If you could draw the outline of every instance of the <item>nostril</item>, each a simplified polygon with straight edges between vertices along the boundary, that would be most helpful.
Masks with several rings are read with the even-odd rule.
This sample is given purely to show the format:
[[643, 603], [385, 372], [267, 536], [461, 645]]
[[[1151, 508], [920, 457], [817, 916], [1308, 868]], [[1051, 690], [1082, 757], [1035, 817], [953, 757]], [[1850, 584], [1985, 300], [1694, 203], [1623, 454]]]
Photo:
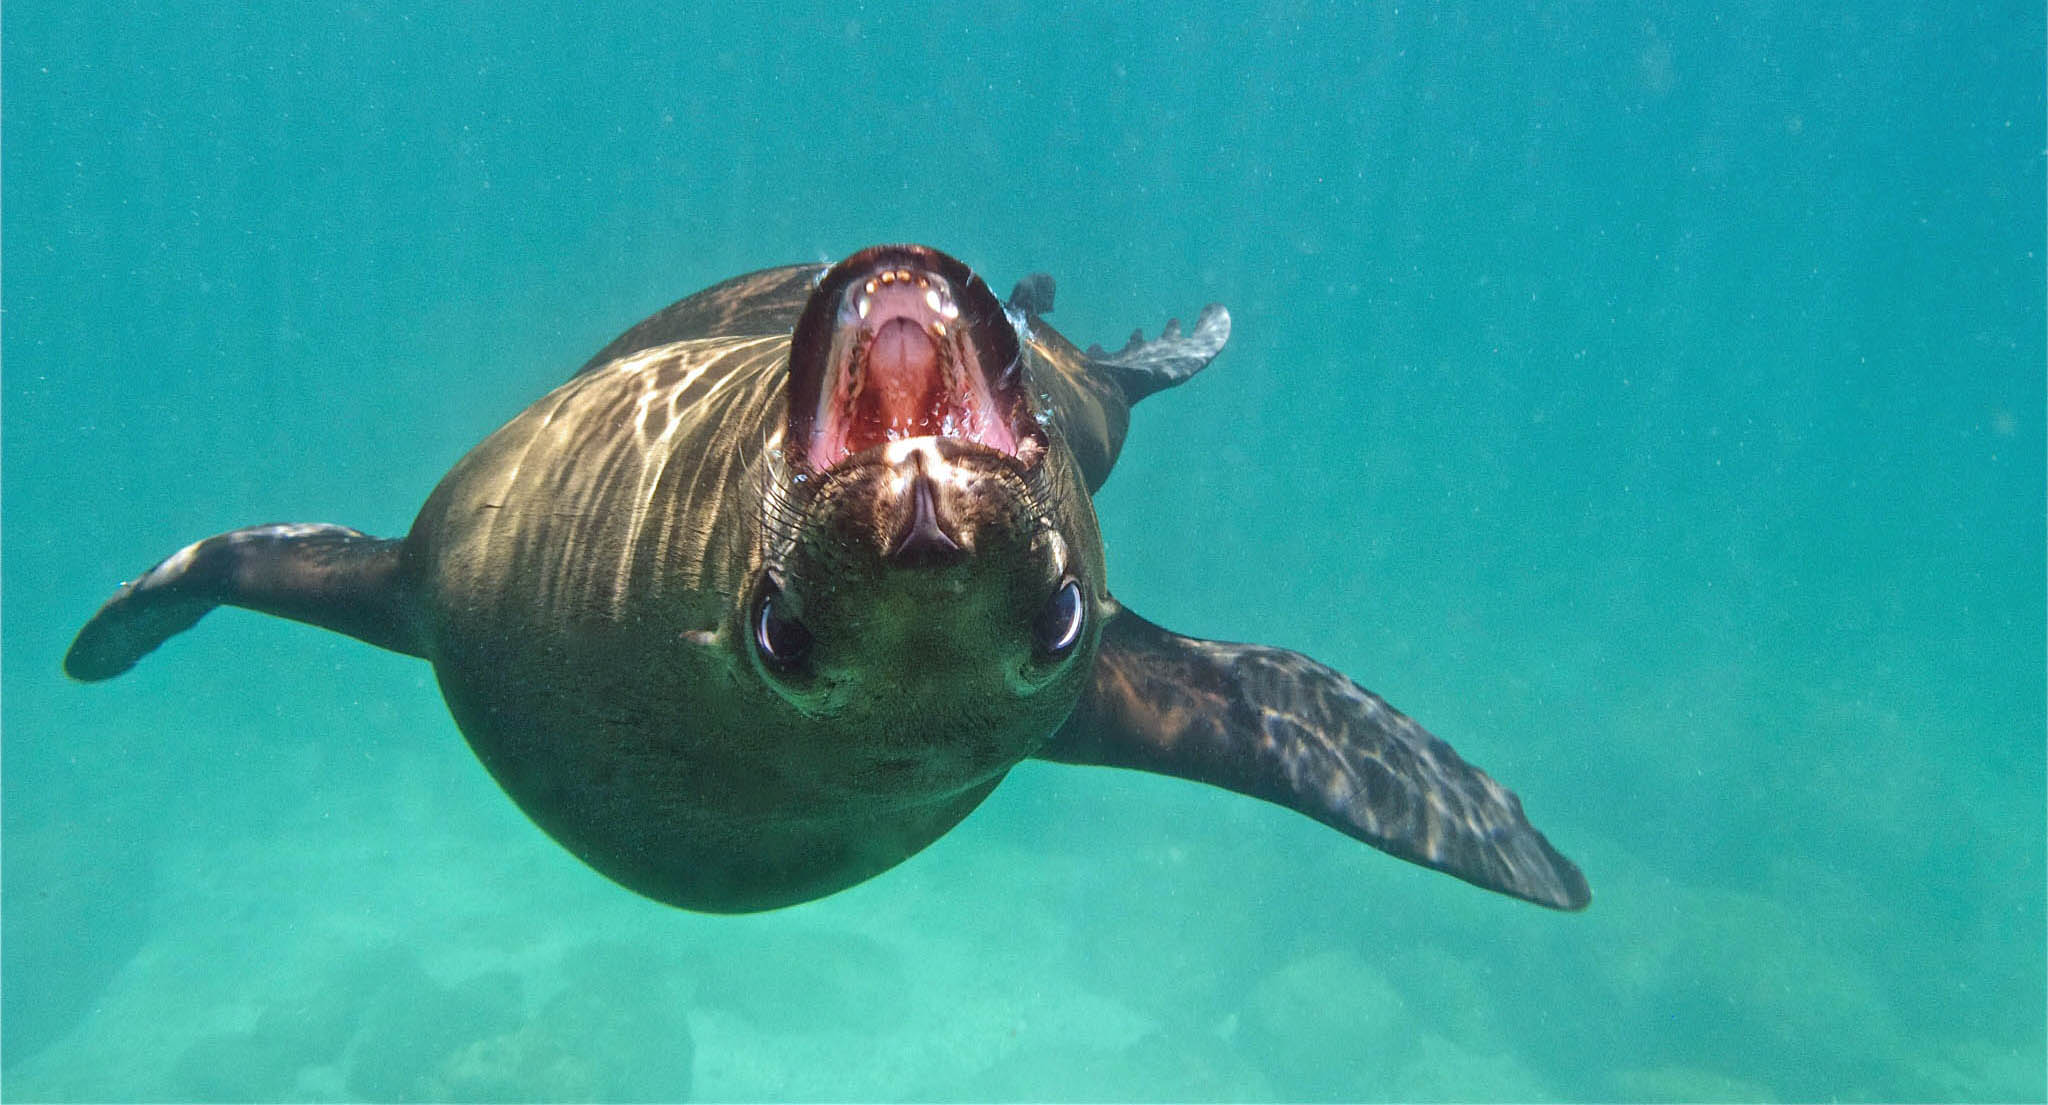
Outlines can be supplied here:
[[908, 494], [909, 503], [903, 521], [896, 531], [886, 555], [891, 560], [907, 566], [932, 566], [956, 561], [964, 555], [959, 543], [946, 533], [939, 520], [934, 482], [923, 469], [920, 456], [919, 470], [911, 479]]

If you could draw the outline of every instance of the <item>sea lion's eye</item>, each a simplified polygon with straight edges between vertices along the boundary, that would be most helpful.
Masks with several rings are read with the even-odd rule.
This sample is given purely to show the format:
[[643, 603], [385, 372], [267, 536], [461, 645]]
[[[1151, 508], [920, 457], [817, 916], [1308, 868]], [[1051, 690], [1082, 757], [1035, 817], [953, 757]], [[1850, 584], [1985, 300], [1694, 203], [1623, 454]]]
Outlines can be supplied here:
[[775, 671], [786, 674], [800, 667], [808, 656], [813, 640], [810, 632], [798, 619], [784, 616], [782, 591], [773, 581], [764, 580], [755, 602], [752, 624], [752, 632], [755, 648], [765, 664]]
[[1050, 659], [1061, 658], [1070, 653], [1080, 639], [1085, 619], [1085, 606], [1077, 581], [1069, 577], [1062, 583], [1036, 615], [1032, 624], [1034, 642], [1041, 656]]

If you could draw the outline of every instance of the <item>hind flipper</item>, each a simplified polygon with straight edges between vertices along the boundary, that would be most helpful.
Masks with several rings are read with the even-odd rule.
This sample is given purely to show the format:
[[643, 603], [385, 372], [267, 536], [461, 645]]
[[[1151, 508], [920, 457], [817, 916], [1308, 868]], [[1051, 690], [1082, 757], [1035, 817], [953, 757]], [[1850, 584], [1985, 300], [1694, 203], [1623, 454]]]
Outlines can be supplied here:
[[1038, 757], [1054, 761], [1140, 769], [1215, 785], [1293, 809], [1388, 853], [1502, 893], [1556, 909], [1579, 910], [1591, 901], [1586, 879], [1526, 819], [1517, 798], [1427, 731], [1339, 673], [1298, 653], [1272, 648], [1197, 640], [1172, 634], [1121, 608], [1105, 627], [1091, 686], [1070, 719]]
[[1006, 306], [1013, 310], [1031, 316], [1042, 316], [1052, 312], [1055, 300], [1056, 282], [1049, 273], [1035, 272], [1027, 275], [1015, 284], [1006, 302]]
[[238, 606], [330, 629], [397, 652], [423, 657], [424, 645], [400, 571], [402, 541], [378, 539], [335, 524], [279, 524], [238, 529], [187, 546], [118, 591], [79, 632], [64, 660], [66, 674], [88, 683], [118, 676], [171, 636], [186, 630], [217, 605]]
[[1145, 340], [1142, 330], [1134, 332], [1125, 346], [1114, 353], [1105, 352], [1099, 345], [1091, 346], [1084, 355], [1092, 367], [1117, 381], [1129, 405], [1148, 395], [1186, 381], [1210, 363], [1221, 352], [1230, 337], [1231, 321], [1228, 310], [1220, 304], [1210, 304], [1203, 309], [1191, 331], [1182, 335], [1178, 319], [1169, 321], [1158, 340]]

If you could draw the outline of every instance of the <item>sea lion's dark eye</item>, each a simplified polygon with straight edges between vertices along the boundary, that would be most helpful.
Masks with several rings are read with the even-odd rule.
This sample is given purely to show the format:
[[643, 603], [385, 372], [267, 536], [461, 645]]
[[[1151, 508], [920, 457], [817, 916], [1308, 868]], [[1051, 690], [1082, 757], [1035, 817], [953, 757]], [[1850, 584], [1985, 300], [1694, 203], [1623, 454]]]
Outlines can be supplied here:
[[754, 644], [763, 661], [773, 670], [787, 674], [802, 665], [809, 653], [813, 640], [811, 633], [799, 620], [782, 615], [783, 600], [781, 590], [771, 581], [764, 581], [755, 603], [752, 626]]
[[1061, 658], [1071, 651], [1080, 639], [1085, 619], [1085, 605], [1077, 581], [1070, 578], [1064, 581], [1035, 616], [1032, 626], [1034, 642], [1041, 655], [1047, 658]]

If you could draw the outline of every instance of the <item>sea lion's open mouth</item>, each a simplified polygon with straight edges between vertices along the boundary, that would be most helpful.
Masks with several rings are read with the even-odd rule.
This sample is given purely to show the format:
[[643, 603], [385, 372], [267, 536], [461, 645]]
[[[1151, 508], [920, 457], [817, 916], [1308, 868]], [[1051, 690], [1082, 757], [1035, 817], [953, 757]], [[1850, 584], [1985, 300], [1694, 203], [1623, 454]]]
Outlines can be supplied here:
[[792, 338], [787, 455], [807, 469], [821, 471], [886, 442], [922, 437], [943, 437], [972, 442], [1032, 466], [1044, 450], [1043, 432], [1031, 416], [1015, 330], [987, 285], [957, 260], [923, 246], [882, 246], [859, 252], [830, 270], [813, 293]]

